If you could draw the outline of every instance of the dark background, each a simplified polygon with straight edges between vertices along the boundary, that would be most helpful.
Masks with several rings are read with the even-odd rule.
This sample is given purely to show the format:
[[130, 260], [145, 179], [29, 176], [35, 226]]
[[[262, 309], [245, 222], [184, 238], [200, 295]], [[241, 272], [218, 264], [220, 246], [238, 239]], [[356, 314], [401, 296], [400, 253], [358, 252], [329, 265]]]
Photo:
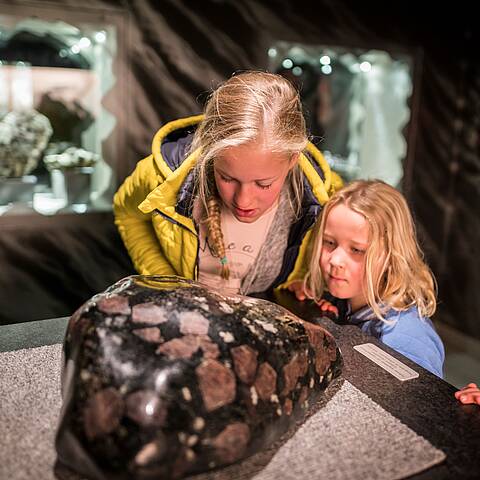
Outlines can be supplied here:
[[[118, 157], [112, 161], [118, 174], [118, 183], [133, 169], [137, 161], [149, 154], [153, 134], [166, 121], [200, 112], [204, 93], [237, 70], [268, 68], [267, 49], [279, 40], [316, 44], [374, 48], [410, 53], [416, 61], [412, 107], [415, 113], [409, 127], [409, 154], [403, 186], [414, 212], [421, 242], [439, 285], [439, 307], [435, 318], [473, 337], [480, 338], [480, 246], [480, 155], [479, 142], [480, 120], [480, 41], [472, 4], [463, 1], [440, 5], [429, 2], [404, 2], [292, 1], [226, 0], [178, 1], [174, 0], [107, 2], [98, 0], [74, 1], [52, 2], [16, 1], [0, 6], [0, 12], [9, 13], [9, 9], [37, 8], [40, 16], [46, 9], [74, 19], [82, 11], [101, 19], [110, 14], [120, 20], [122, 36], [117, 72], [123, 79], [122, 87], [114, 89], [106, 100], [117, 112], [122, 141]], [[12, 323], [68, 315], [88, 298], [133, 270], [109, 214], [91, 214], [44, 218], [33, 221], [19, 217], [0, 218], [0, 323]]]

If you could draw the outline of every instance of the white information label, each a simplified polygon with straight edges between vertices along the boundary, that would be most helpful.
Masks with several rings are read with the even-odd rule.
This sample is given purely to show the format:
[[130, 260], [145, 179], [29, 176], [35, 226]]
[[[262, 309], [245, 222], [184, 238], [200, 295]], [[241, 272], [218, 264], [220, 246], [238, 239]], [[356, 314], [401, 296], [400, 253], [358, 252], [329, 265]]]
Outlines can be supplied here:
[[419, 373], [410, 368], [394, 357], [377, 346], [371, 343], [367, 343], [352, 347], [401, 381], [404, 381], [419, 377]]

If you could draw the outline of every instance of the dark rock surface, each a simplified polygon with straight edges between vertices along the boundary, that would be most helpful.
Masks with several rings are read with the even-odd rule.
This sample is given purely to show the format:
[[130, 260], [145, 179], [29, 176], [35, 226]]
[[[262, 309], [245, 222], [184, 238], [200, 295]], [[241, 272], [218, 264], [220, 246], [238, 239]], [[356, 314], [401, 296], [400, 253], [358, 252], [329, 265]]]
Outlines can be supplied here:
[[59, 462], [90, 478], [180, 478], [190, 473], [206, 471], [235, 462], [267, 447], [307, 413], [309, 405], [320, 398], [332, 379], [340, 374], [343, 362], [335, 341], [331, 334], [321, 326], [303, 321], [282, 307], [262, 299], [220, 294], [199, 284], [174, 277], [132, 276], [124, 279], [86, 303], [71, 317], [64, 342], [64, 367], [62, 381], [64, 403], [56, 443]]

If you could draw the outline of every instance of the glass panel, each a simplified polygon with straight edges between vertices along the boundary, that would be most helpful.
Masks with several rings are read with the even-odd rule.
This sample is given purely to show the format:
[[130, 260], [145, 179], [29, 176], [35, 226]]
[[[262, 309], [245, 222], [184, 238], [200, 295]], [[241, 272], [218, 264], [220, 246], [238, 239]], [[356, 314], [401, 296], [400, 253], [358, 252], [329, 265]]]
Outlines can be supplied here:
[[13, 15], [0, 15], [0, 215], [38, 212], [47, 215], [65, 212], [84, 212], [110, 209], [114, 173], [106, 160], [103, 144], [115, 128], [117, 122], [114, 116], [102, 106], [102, 99], [116, 82], [112, 67], [117, 48], [117, 32], [114, 25], [103, 23], [73, 23]]
[[409, 98], [412, 92], [413, 59], [406, 55], [392, 54], [385, 51], [352, 49], [321, 45], [316, 46], [279, 42], [269, 48], [269, 70], [283, 75], [299, 86], [313, 142], [321, 149], [331, 166], [347, 181], [357, 178], [380, 178], [394, 186], [398, 185], [403, 176], [403, 163], [407, 154], [407, 145], [403, 131], [410, 120]]

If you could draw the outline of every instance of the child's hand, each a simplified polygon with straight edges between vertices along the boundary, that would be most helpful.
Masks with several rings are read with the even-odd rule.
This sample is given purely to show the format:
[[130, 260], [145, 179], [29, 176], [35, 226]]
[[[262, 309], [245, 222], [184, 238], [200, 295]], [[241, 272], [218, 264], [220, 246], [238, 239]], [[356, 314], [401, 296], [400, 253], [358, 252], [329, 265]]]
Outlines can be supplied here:
[[295, 295], [298, 301], [304, 301], [307, 297], [305, 292], [303, 280], [298, 280], [294, 281], [287, 287], [289, 291], [292, 291]]
[[476, 404], [480, 405], [480, 390], [475, 383], [470, 383], [465, 387], [464, 387], [458, 391], [454, 394], [456, 398], [463, 404]]
[[322, 312], [332, 312], [337, 318], [339, 314], [338, 308], [328, 301], [329, 300], [322, 299], [317, 303]]

